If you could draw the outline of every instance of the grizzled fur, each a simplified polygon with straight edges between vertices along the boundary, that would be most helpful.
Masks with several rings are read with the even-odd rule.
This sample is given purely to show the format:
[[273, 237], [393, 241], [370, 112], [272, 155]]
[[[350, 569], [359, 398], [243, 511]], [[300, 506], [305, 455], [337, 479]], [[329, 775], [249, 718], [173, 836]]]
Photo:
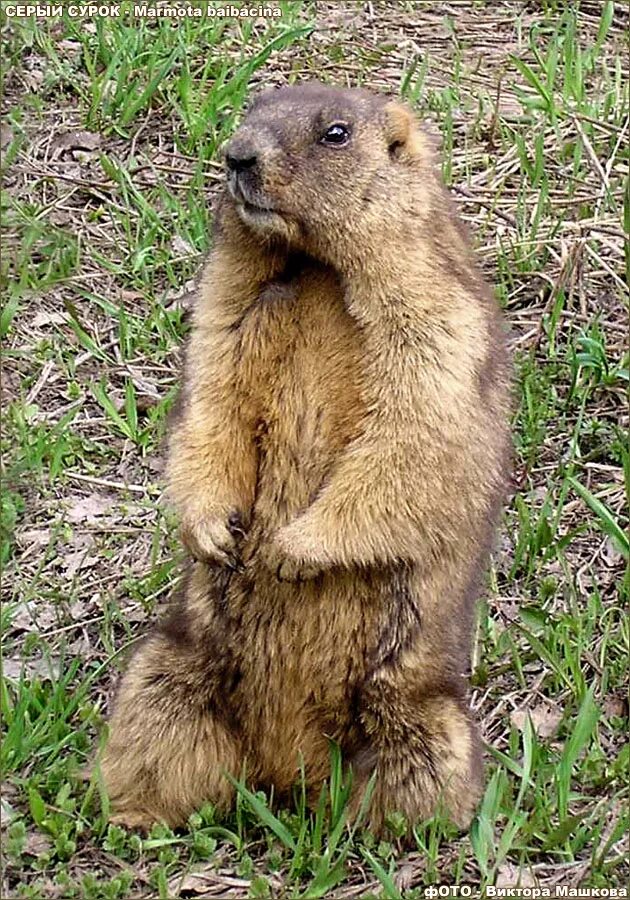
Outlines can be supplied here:
[[[368, 821], [379, 832], [388, 813], [401, 810], [411, 822], [430, 816], [441, 802], [458, 824], [468, 823], [482, 788], [479, 740], [465, 700], [472, 615], [507, 477], [509, 369], [498, 311], [472, 260], [465, 234], [437, 177], [430, 142], [405, 106], [365, 92], [308, 84], [263, 93], [227, 148], [228, 183], [217, 212], [214, 242], [195, 310], [182, 414], [171, 435], [168, 473], [170, 496], [181, 517], [183, 539], [194, 560], [179, 599], [133, 656], [119, 691], [102, 766], [115, 821], [138, 827], [163, 819], [174, 827], [206, 800], [228, 808], [234, 795], [226, 771], [283, 796], [295, 781], [302, 757], [314, 798], [328, 770], [328, 739], [335, 739], [355, 771], [356, 803], [374, 769], [377, 775]], [[321, 141], [329, 127], [340, 122], [350, 134], [346, 144]]]

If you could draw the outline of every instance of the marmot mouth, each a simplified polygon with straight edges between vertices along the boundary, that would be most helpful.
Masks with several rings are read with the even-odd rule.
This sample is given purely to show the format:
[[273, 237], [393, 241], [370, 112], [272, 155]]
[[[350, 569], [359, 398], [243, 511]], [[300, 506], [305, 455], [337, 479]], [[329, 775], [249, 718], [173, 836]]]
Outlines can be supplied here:
[[228, 178], [228, 189], [236, 203], [239, 210], [249, 215], [256, 216], [266, 216], [278, 213], [273, 207], [268, 205], [255, 203], [248, 199], [242, 185], [237, 179], [233, 181]]

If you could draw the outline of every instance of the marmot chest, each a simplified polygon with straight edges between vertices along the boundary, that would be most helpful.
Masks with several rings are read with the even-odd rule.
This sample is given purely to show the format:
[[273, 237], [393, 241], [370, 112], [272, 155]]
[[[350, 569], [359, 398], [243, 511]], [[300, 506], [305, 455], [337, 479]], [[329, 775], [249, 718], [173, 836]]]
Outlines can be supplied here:
[[311, 502], [340, 452], [359, 432], [363, 416], [361, 381], [361, 333], [344, 307], [341, 287], [334, 273], [324, 270], [308, 270], [289, 282], [269, 285], [243, 323], [242, 341], [241, 386], [256, 422], [259, 459], [257, 506], [268, 508], [268, 516], [277, 520], [272, 524], [282, 524]]

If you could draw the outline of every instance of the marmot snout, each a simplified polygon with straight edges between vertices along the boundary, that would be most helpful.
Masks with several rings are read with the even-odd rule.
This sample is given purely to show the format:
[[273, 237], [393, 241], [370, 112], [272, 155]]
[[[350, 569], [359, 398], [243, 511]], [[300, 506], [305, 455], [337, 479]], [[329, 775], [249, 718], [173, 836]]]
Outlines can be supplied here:
[[314, 798], [328, 772], [328, 740], [336, 740], [354, 773], [355, 808], [373, 771], [377, 774], [368, 823], [379, 832], [392, 811], [403, 812], [410, 823], [431, 816], [441, 803], [461, 825], [469, 820], [482, 787], [479, 741], [465, 701], [471, 620], [507, 475], [509, 370], [499, 313], [472, 260], [465, 236], [437, 178], [429, 141], [406, 108], [370, 93], [311, 84], [268, 92], [258, 99], [226, 150], [227, 188], [217, 210], [213, 247], [195, 309], [180, 419], [170, 438], [168, 480], [192, 561], [181, 595], [131, 660], [117, 699], [102, 766], [116, 821], [144, 826], [159, 818], [178, 825], [204, 800], [227, 808], [234, 793], [223, 772], [238, 774], [281, 797], [289, 793], [302, 761]]

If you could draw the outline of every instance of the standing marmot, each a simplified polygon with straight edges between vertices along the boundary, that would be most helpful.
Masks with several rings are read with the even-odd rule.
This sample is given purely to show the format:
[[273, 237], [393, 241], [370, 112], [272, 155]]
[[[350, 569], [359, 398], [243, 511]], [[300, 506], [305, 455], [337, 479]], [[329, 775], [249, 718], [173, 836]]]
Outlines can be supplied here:
[[197, 303], [187, 362], [182, 418], [171, 435], [169, 471], [170, 493], [181, 515], [183, 538], [194, 559], [179, 602], [138, 649], [121, 684], [102, 765], [115, 821], [143, 827], [160, 818], [175, 827], [206, 799], [228, 808], [233, 792], [224, 770], [283, 796], [296, 780], [301, 758], [315, 797], [329, 768], [328, 738], [336, 740], [354, 771], [357, 796], [376, 769], [369, 824], [381, 830], [387, 813], [398, 810], [414, 821], [431, 815], [441, 799], [457, 823], [467, 823], [481, 791], [480, 748], [465, 700], [472, 613], [505, 483], [508, 436], [508, 371], [502, 326], [436, 173], [428, 140], [406, 108], [370, 93], [308, 84], [264, 93], [226, 149], [227, 190], [220, 203], [211, 255]]

